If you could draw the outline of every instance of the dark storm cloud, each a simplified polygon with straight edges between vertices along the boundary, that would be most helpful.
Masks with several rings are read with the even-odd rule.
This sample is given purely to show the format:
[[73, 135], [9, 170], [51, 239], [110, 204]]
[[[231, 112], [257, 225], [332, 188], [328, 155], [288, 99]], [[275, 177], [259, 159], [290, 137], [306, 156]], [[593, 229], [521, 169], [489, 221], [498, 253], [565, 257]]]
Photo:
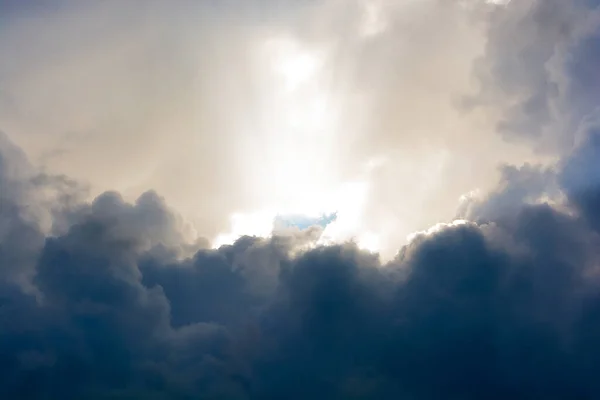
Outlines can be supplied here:
[[[11, 234], [1, 239], [1, 277], [11, 276], [12, 256], [21, 254], [30, 232], [43, 241], [34, 255], [33, 294], [8, 280], [0, 286], [0, 394], [4, 398], [126, 398], [329, 399], [366, 398], [459, 399], [504, 398], [592, 399], [600, 394], [596, 374], [600, 367], [599, 334], [598, 234], [591, 230], [591, 213], [568, 215], [545, 205], [513, 206], [514, 213], [497, 215], [488, 224], [448, 227], [434, 234], [417, 236], [391, 263], [382, 266], [377, 256], [361, 252], [350, 244], [298, 251], [294, 236], [261, 239], [246, 237], [217, 250], [199, 249], [191, 258], [182, 258], [181, 239], [176, 217], [156, 193], [148, 192], [133, 204], [125, 203], [117, 193], [105, 193], [89, 205], [79, 204], [67, 230], [49, 237], [17, 212], [22, 205], [12, 199], [13, 208], [3, 207], [3, 218], [12, 217]], [[506, 170], [505, 178], [521, 190], [503, 186], [510, 199], [524, 199], [523, 191], [544, 174], [532, 167]], [[18, 188], [25, 180], [5, 180], [15, 169], [15, 161], [2, 157], [3, 198], [24, 200]], [[573, 154], [564, 172], [582, 174], [594, 159], [595, 147], [588, 145]], [[599, 186], [590, 184], [576, 192], [584, 198]]]

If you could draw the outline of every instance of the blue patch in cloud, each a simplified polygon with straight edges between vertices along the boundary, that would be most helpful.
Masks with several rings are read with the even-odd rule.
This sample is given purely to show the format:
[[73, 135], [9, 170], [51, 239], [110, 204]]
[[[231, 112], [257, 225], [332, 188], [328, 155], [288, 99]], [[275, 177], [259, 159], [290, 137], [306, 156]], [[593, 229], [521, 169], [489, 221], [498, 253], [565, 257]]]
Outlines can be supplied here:
[[313, 226], [319, 226], [324, 228], [333, 222], [337, 219], [337, 212], [333, 213], [316, 216], [308, 216], [300, 214], [296, 214], [280, 215], [276, 216], [274, 223], [276, 227], [282, 228], [291, 227], [295, 227], [301, 230], [307, 229]]

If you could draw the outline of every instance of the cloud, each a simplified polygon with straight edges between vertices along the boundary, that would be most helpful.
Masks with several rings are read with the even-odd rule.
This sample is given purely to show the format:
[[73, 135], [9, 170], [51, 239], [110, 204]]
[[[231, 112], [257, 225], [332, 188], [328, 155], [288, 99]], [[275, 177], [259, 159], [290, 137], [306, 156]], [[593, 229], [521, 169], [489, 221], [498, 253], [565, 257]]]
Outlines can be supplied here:
[[600, 139], [599, 132], [597, 127], [590, 127], [581, 143], [564, 162], [564, 166], [561, 172], [560, 177], [561, 182], [570, 200], [586, 220], [596, 229], [600, 229], [600, 216], [598, 213], [598, 208], [600, 204], [600, 178], [598, 160], [600, 149]]
[[[51, 33], [38, 48], [23, 47], [20, 60], [38, 61], [53, 53], [46, 76], [34, 71], [26, 80], [13, 60], [1, 66], [0, 82], [14, 100], [14, 114], [3, 109], [2, 123], [19, 131], [0, 141], [0, 398], [112, 399], [116, 398], [297, 399], [482, 399], [593, 399], [599, 396], [600, 273], [599, 150], [593, 75], [595, 45], [595, 3], [529, 0], [499, 6], [474, 2], [402, 2], [404, 14], [390, 11], [383, 29], [359, 40], [370, 41], [363, 55], [377, 47], [394, 48], [393, 32], [412, 32], [418, 44], [433, 40], [436, 46], [409, 46], [379, 75], [366, 71], [355, 84], [358, 91], [389, 106], [375, 113], [382, 126], [440, 128], [460, 115], [442, 118], [455, 82], [431, 80], [445, 89], [417, 91], [422, 73], [429, 78], [439, 77], [435, 62], [458, 60], [468, 52], [468, 66], [477, 51], [460, 38], [470, 16], [486, 26], [485, 46], [476, 70], [482, 91], [474, 103], [489, 106], [500, 115], [471, 114], [501, 131], [467, 131], [460, 137], [459, 130], [479, 123], [458, 124], [456, 132], [430, 136], [432, 142], [459, 141], [428, 155], [438, 168], [406, 170], [414, 185], [401, 178], [402, 162], [385, 161], [372, 170], [371, 204], [387, 208], [404, 197], [409, 199], [394, 206], [408, 217], [439, 203], [456, 212], [457, 205], [430, 188], [430, 175], [449, 176], [497, 151], [493, 148], [509, 131], [550, 152], [551, 161], [512, 164], [504, 156], [498, 182], [482, 171], [483, 188], [459, 208], [457, 215], [470, 221], [437, 225], [398, 247], [389, 262], [350, 243], [316, 245], [320, 227], [286, 230], [269, 238], [244, 236], [215, 250], [200, 237], [218, 224], [218, 217], [199, 235], [156, 189], [123, 195], [121, 186], [106, 192], [97, 180], [91, 192], [75, 178], [29, 160], [40, 151], [23, 122], [48, 128], [51, 143], [65, 126], [102, 131], [81, 136], [65, 168], [83, 173], [87, 164], [107, 186], [112, 179], [101, 167], [131, 175], [165, 151], [182, 167], [205, 166], [206, 170], [189, 169], [207, 203], [195, 204], [205, 214], [229, 212], [235, 203], [244, 206], [256, 200], [244, 192], [242, 180], [225, 168], [236, 155], [225, 154], [236, 134], [210, 117], [234, 123], [235, 107], [225, 117], [217, 112], [243, 91], [266, 75], [236, 76], [233, 89], [224, 95], [225, 75], [245, 72], [238, 52], [265, 26], [281, 22], [289, 32], [303, 32], [308, 47], [319, 44], [360, 20], [359, 1], [334, 24], [307, 24], [306, 15], [341, 9], [335, 2], [306, 2], [294, 9], [284, 1], [263, 26], [256, 10], [273, 3], [257, 1], [238, 12], [230, 2], [206, 21], [237, 19], [217, 41], [200, 41], [218, 62], [205, 64], [203, 85], [218, 85], [213, 98], [202, 100], [202, 129], [221, 128], [224, 136], [199, 137], [206, 159], [190, 164], [197, 154], [187, 153], [192, 133], [165, 140], [155, 121], [177, 121], [177, 107], [187, 103], [185, 85], [163, 57], [150, 57], [156, 70], [142, 69], [158, 37], [162, 37], [159, 54], [174, 43], [190, 48], [169, 23], [177, 12], [153, 2], [144, 18], [138, 9], [122, 9], [131, 25], [114, 20], [112, 3], [93, 9], [110, 15], [81, 26], [82, 18], [67, 23], [69, 12], [90, 16], [88, 7], [58, 9], [36, 29]], [[419, 140], [416, 134], [397, 137], [371, 125], [373, 136], [350, 153], [357, 160]], [[368, 210], [368, 225], [385, 219], [394, 239], [407, 229], [376, 207]], [[9, 5], [11, 28], [24, 33], [34, 12]], [[407, 86], [377, 78], [392, 75], [393, 65], [402, 65]], [[396, 116], [395, 91], [402, 87], [415, 96], [405, 99]], [[176, 47], [171, 54], [185, 72], [187, 51]], [[125, 64], [140, 72], [132, 86], [121, 69]], [[77, 75], [96, 71], [99, 84], [79, 75], [67, 80], [64, 69]], [[125, 139], [107, 139], [105, 126], [115, 126], [114, 138], [131, 131]], [[440, 25], [440, 34], [427, 35], [428, 22]], [[53, 102], [32, 95], [49, 88]], [[68, 61], [73, 45], [86, 54]], [[83, 93], [91, 93], [86, 107], [77, 107]], [[449, 186], [467, 184], [458, 178], [442, 181]], [[111, 34], [120, 39], [107, 42], [92, 40]], [[97, 43], [95, 56], [87, 54], [89, 43]], [[108, 150], [121, 146], [128, 148], [113, 156]], [[178, 29], [194, 31], [186, 19]], [[423, 205], [415, 192], [429, 193]], [[132, 61], [129, 56], [138, 50], [145, 55]], [[152, 20], [158, 10], [169, 18]], [[80, 37], [71, 35], [77, 25], [82, 29]], [[429, 103], [431, 114], [418, 115]], [[2, 34], [0, 48], [11, 42]], [[122, 115], [124, 126], [111, 125]], [[445, 49], [439, 57], [429, 49]], [[416, 119], [402, 126], [404, 116]], [[454, 149], [474, 143], [461, 153]]]
[[475, 63], [475, 73], [480, 83], [480, 93], [474, 100], [476, 104], [487, 105], [497, 109], [499, 113], [498, 130], [509, 138], [528, 138], [539, 150], [556, 152], [573, 143], [573, 135], [581, 118], [590, 112], [589, 106], [594, 104], [595, 82], [585, 71], [593, 69], [597, 62], [597, 43], [595, 39], [598, 21], [597, 3], [585, 1], [562, 2], [558, 1], [532, 0], [511, 2], [504, 7], [495, 10], [491, 13], [484, 55]]
[[[569, 215], [545, 205], [522, 205], [514, 215], [500, 216], [485, 224], [472, 223], [449, 226], [415, 238], [389, 263], [382, 265], [377, 255], [362, 252], [350, 243], [296, 252], [293, 236], [265, 239], [245, 237], [217, 250], [199, 249], [189, 258], [182, 254], [178, 219], [155, 193], [146, 193], [132, 205], [113, 193], [105, 193], [74, 215], [71, 226], [62, 234], [47, 236], [23, 223], [16, 231], [32, 229], [45, 239], [35, 254], [35, 273], [30, 282], [38, 290], [35, 296], [6, 280], [1, 287], [0, 367], [4, 375], [0, 391], [7, 398], [180, 398], [193, 397], [216, 398], [381, 398], [402, 396], [416, 398], [530, 398], [538, 394], [550, 398], [594, 398], [600, 391], [596, 379], [598, 318], [598, 234], [590, 229], [588, 214]], [[1, 241], [3, 254], [18, 254], [26, 236], [14, 235]], [[9, 262], [2, 260], [2, 278], [10, 276]]]
[[516, 167], [512, 165], [505, 165], [501, 167], [501, 178], [496, 189], [486, 194], [484, 199], [473, 196], [466, 196], [458, 212], [458, 217], [470, 220], [493, 220], [513, 214], [525, 204], [533, 204], [551, 201], [559, 199], [562, 193], [557, 182], [556, 172], [554, 168], [525, 164], [520, 167]]

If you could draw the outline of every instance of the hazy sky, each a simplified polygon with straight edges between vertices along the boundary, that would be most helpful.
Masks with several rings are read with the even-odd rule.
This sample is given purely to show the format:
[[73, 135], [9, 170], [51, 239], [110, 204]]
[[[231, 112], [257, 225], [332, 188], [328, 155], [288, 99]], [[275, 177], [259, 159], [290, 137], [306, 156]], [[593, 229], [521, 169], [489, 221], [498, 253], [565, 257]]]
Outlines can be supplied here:
[[[511, 99], [498, 98], [505, 94], [478, 74], [478, 66], [496, 56], [494, 46], [506, 39], [496, 32], [504, 13], [522, 13], [517, 3], [511, 10], [478, 1], [288, 1], [212, 2], [116, 1], [8, 3], [3, 9], [0, 31], [0, 51], [7, 55], [0, 65], [1, 101], [0, 120], [3, 131], [25, 151], [35, 165], [49, 172], [65, 174], [89, 186], [91, 197], [105, 190], [117, 190], [131, 200], [150, 188], [158, 191], [170, 205], [196, 224], [199, 234], [212, 240], [219, 234], [231, 232], [231, 214], [282, 213], [307, 213], [339, 211], [344, 240], [367, 231], [379, 233], [381, 250], [392, 256], [410, 232], [453, 218], [462, 194], [491, 188], [497, 180], [499, 164], [538, 160], [529, 146], [503, 138], [496, 129], [503, 116], [499, 112]], [[257, 234], [265, 229], [248, 227], [248, 234]], [[509, 46], [527, 46], [518, 40]]]
[[14, 399], [200, 398], [221, 399], [592, 399], [600, 397], [600, 335], [598, 266], [600, 261], [600, 2], [596, 0], [173, 0], [0, 0], [0, 397]]

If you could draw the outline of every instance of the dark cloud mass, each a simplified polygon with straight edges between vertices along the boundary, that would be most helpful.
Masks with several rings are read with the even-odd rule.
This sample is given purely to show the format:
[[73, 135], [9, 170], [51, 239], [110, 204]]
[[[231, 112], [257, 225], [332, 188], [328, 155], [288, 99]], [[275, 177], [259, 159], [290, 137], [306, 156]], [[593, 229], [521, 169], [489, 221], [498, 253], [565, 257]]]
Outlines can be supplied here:
[[[576, 34], [578, 16], [595, 14], [595, 2], [523, 1], [514, 0], [492, 17], [490, 42], [476, 70], [490, 100], [503, 114], [502, 130], [536, 135], [547, 126], [560, 127], [575, 143], [554, 166], [504, 166], [500, 186], [483, 198], [470, 200], [458, 213], [473, 222], [448, 225], [436, 231], [417, 235], [388, 263], [350, 243], [307, 248], [310, 232], [292, 231], [267, 239], [246, 236], [216, 250], [187, 239], [183, 222], [154, 191], [146, 192], [131, 204], [114, 192], [103, 193], [91, 202], [80, 200], [85, 189], [66, 177], [40, 173], [5, 135], [0, 135], [0, 399], [445, 399], [600, 399], [600, 130], [595, 122], [597, 75], [597, 35], [590, 25]], [[559, 69], [563, 94], [548, 76], [547, 65], [566, 40], [572, 48]], [[558, 123], [552, 104], [560, 99], [569, 124]], [[503, 47], [508, 40], [517, 47]], [[562, 199], [550, 204], [546, 198]]]
[[[146, 193], [133, 205], [108, 192], [74, 214], [70, 227], [62, 234], [46, 237], [35, 246], [42, 233], [19, 213], [20, 187], [6, 175], [12, 169], [2, 155], [3, 200], [2, 221], [13, 231], [1, 241], [0, 332], [0, 393], [3, 398], [262, 398], [330, 398], [499, 399], [511, 398], [592, 399], [600, 394], [596, 373], [600, 367], [598, 267], [600, 238], [595, 231], [597, 186], [575, 192], [573, 203], [581, 215], [566, 215], [547, 205], [522, 206], [517, 213], [486, 224], [469, 224], [446, 228], [434, 234], [418, 236], [385, 266], [375, 257], [346, 244], [295, 252], [295, 237], [245, 238], [216, 250], [199, 250], [191, 257], [182, 259], [176, 219], [155, 193]], [[27, 291], [12, 274], [25, 253], [33, 264], [35, 292]], [[573, 165], [585, 165], [589, 146], [573, 155]]]

